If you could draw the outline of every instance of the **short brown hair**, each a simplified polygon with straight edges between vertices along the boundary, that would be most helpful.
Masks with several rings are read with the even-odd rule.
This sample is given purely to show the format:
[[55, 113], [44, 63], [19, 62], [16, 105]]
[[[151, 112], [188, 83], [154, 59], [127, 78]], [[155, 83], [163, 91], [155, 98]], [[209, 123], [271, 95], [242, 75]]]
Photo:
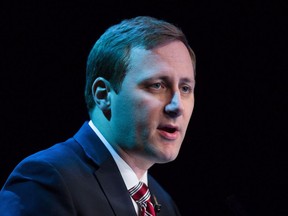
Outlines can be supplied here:
[[94, 108], [95, 104], [92, 93], [92, 87], [94, 80], [98, 77], [102, 77], [109, 81], [116, 93], [121, 89], [121, 85], [126, 73], [128, 66], [129, 66], [130, 54], [132, 48], [137, 47], [143, 48], [149, 50], [169, 42], [172, 41], [178, 40], [183, 42], [189, 51], [195, 72], [196, 58], [194, 53], [189, 45], [186, 37], [180, 28], [166, 21], [147, 16], [139, 16], [137, 17], [123, 20], [118, 24], [114, 25], [107, 29], [101, 37], [97, 40], [88, 57], [86, 69], [86, 76], [85, 99], [88, 110], [89, 111]]

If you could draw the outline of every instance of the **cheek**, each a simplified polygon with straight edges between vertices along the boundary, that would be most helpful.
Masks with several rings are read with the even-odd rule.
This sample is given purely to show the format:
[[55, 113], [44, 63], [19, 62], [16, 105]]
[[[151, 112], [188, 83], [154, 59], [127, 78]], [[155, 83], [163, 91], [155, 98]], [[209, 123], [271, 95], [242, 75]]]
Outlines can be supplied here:
[[115, 105], [114, 103], [114, 110], [113, 108], [114, 116], [115, 118], [120, 125], [124, 123], [125, 127], [130, 127], [142, 121], [146, 118], [147, 118], [147, 114], [149, 111], [148, 105], [145, 100], [142, 100], [140, 96], [136, 95], [127, 95], [127, 93], [124, 97], [124, 95], [120, 98], [119, 99]]
[[144, 115], [146, 115], [146, 118], [151, 118], [151, 116], [159, 115], [161, 111], [162, 107], [161, 103], [157, 100], [149, 98], [142, 98], [142, 100], [137, 101], [136, 104], [136, 112], [143, 116]]
[[194, 99], [191, 103], [191, 101], [187, 102], [184, 104], [185, 110], [186, 111], [184, 111], [186, 116], [189, 117], [191, 117], [194, 109]]
[[151, 119], [158, 119], [161, 113], [162, 105], [161, 101], [151, 96], [138, 91], [137, 93], [127, 93], [120, 96], [117, 100], [116, 104], [114, 108], [114, 117], [117, 116], [117, 121], [126, 121], [130, 126], [135, 125], [139, 129], [145, 127], [149, 127], [150, 128], [149, 124], [151, 124]]
[[157, 106], [153, 105], [156, 103], [151, 103], [151, 101], [144, 100], [139, 103], [138, 103], [136, 108], [135, 111], [135, 125], [137, 137], [139, 141], [142, 140], [143, 142], [147, 142], [147, 140], [151, 137], [155, 130], [158, 124], [160, 115], [159, 111], [159, 107], [161, 106]]

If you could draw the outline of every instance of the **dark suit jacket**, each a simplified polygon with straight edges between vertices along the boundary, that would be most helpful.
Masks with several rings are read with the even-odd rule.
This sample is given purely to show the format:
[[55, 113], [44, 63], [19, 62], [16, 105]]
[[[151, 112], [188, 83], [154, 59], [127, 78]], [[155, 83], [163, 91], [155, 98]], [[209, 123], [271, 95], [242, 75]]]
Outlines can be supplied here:
[[[134, 208], [128, 191], [115, 162], [109, 152], [101, 141], [90, 127], [86, 121], [78, 132], [71, 138], [61, 143], [59, 143], [47, 149], [34, 154], [21, 161], [16, 167], [7, 180], [1, 191], [2, 197], [0, 208], [1, 215], [42, 216], [71, 216], [75, 215], [88, 216], [136, 216]], [[161, 210], [156, 216], [175, 216], [180, 214], [175, 204], [171, 198], [157, 182], [154, 178], [148, 175], [148, 182], [151, 193], [157, 197], [157, 201], [162, 205]], [[3, 198], [3, 194], [9, 195], [9, 199]], [[10, 215], [8, 209], [14, 210]]]

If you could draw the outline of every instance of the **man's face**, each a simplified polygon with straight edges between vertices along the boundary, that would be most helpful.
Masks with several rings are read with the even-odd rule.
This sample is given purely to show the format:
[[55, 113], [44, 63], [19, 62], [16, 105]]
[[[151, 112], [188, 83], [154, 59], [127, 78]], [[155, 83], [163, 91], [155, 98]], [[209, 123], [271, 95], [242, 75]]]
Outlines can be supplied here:
[[186, 132], [188, 125], [194, 106], [194, 94], [195, 80], [193, 67], [191, 59], [187, 49], [182, 42], [176, 41], [152, 50], [147, 50], [139, 48], [134, 48], [131, 53], [130, 65], [120, 91], [117, 95], [114, 91], [111, 96], [111, 127], [112, 133], [110, 139], [112, 145], [116, 144], [128, 155], [135, 158], [135, 155], [143, 159], [147, 159], [154, 163], [164, 163], [174, 160], [177, 156]]

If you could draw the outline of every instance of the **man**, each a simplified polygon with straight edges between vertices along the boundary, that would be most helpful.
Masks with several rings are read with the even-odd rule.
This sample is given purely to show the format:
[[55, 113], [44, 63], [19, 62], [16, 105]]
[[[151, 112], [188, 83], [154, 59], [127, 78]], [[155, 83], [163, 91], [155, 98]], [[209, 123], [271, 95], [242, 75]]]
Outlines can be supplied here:
[[[87, 63], [85, 97], [90, 118], [72, 138], [30, 156], [20, 162], [8, 178], [2, 189], [2, 194], [6, 193], [13, 202], [2, 201], [2, 207], [13, 203], [13, 215], [54, 215], [108, 216], [147, 215], [172, 216], [180, 215], [178, 208], [170, 196], [148, 172], [149, 168], [156, 163], [165, 163], [175, 160], [178, 154], [186, 132], [194, 107], [195, 67], [195, 56], [182, 31], [173, 24], [150, 17], [140, 16], [130, 19], [124, 20], [118, 24], [110, 27], [97, 41], [89, 54]], [[141, 186], [146, 185], [144, 202], [134, 199], [139, 181]]]

